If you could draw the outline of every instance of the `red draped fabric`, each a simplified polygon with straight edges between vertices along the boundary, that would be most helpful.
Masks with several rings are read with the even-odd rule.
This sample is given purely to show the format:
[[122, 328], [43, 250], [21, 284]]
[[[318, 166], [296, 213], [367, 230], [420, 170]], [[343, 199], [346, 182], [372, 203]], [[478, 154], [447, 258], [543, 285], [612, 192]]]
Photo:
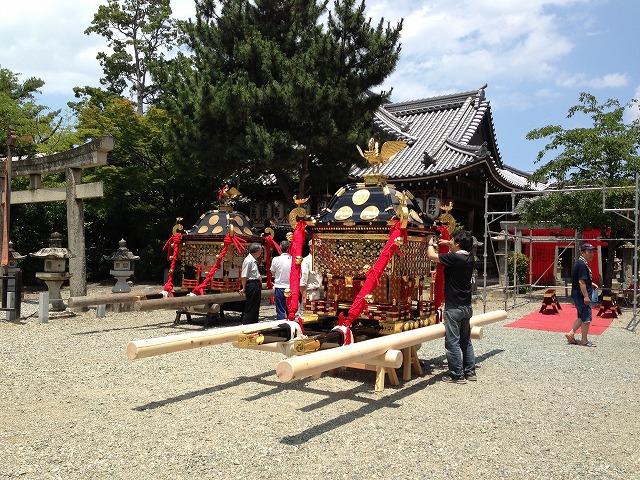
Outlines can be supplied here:
[[223, 241], [224, 245], [221, 252], [218, 256], [215, 265], [210, 270], [204, 280], [193, 289], [191, 293], [198, 295], [203, 295], [205, 287], [206, 287], [215, 273], [220, 267], [230, 245], [234, 245], [238, 253], [240, 253], [246, 249], [241, 245], [247, 241], [235, 235], [231, 236], [228, 232]]
[[279, 245], [274, 241], [272, 235], [268, 235], [264, 237], [265, 243], [265, 261], [267, 281], [267, 289], [271, 289], [274, 285], [270, 268], [271, 264], [271, 249], [274, 248], [280, 255], [281, 251]]
[[182, 232], [177, 232], [170, 237], [167, 241], [163, 247], [163, 250], [167, 250], [167, 259], [171, 261], [170, 267], [168, 273], [167, 281], [164, 286], [163, 291], [166, 291], [170, 297], [173, 297], [173, 284], [172, 280], [176, 262], [178, 257], [179, 248], [181, 240]]
[[[434, 307], [436, 310], [444, 304], [444, 265], [437, 263], [435, 276], [434, 289]], [[436, 228], [440, 232], [439, 239], [446, 240], [451, 240], [447, 226], [442, 225]], [[451, 249], [446, 245], [442, 245], [438, 247], [438, 253], [447, 253]]]
[[[305, 238], [306, 222], [303, 220], [298, 221], [294, 230], [292, 241], [290, 245], [289, 252], [292, 258], [292, 263], [290, 275], [290, 287], [291, 295], [287, 298], [288, 320], [295, 320], [298, 307], [298, 303], [300, 296], [301, 265], [296, 260], [297, 257], [302, 258], [302, 254]], [[302, 319], [297, 320], [303, 330], [303, 324]]]
[[379, 283], [385, 268], [393, 255], [399, 250], [399, 246], [395, 240], [401, 237], [405, 244], [408, 240], [408, 233], [406, 228], [402, 228], [400, 222], [395, 221], [391, 228], [388, 240], [374, 265], [367, 273], [367, 277], [360, 291], [357, 295], [348, 313], [346, 320], [342, 311], [339, 316], [338, 324], [342, 326], [350, 327], [366, 307], [366, 303], [365, 296], [370, 294]]

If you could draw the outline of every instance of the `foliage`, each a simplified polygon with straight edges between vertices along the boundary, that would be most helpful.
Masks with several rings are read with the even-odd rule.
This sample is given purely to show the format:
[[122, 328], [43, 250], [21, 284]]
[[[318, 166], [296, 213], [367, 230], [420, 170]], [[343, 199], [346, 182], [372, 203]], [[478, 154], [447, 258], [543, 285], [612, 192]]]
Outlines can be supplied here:
[[99, 52], [97, 58], [103, 68], [104, 76], [101, 80], [101, 84], [107, 87], [107, 91], [120, 95], [129, 87], [130, 92], [136, 101], [138, 115], [142, 115], [145, 104], [152, 102], [157, 90], [157, 85], [151, 83], [148, 77], [152, 63], [162, 58], [163, 49], [170, 50], [176, 37], [174, 22], [170, 17], [171, 13], [170, 0], [108, 0], [107, 5], [101, 5], [94, 16], [91, 27], [85, 29], [85, 34], [95, 33], [106, 38], [108, 46], [113, 53]]
[[344, 177], [352, 164], [359, 161], [354, 145], [365, 144], [369, 136], [373, 114], [388, 94], [374, 94], [369, 89], [380, 84], [394, 69], [398, 58], [401, 23], [395, 27], [384, 26], [382, 19], [374, 28], [366, 18], [364, 1], [356, 7], [355, 0], [338, 0], [332, 13], [327, 11], [327, 1], [307, 0], [205, 0], [196, 3], [196, 19], [182, 24], [189, 55], [182, 53], [153, 72], [164, 87], [163, 102], [174, 118], [174, 138], [182, 154], [181, 160], [197, 170], [218, 172], [222, 178], [235, 174], [244, 182], [243, 193], [260, 192], [264, 175], [274, 175], [286, 199], [307, 194], [306, 180], [310, 175], [317, 185], [325, 185], [325, 178]]
[[[529, 282], [529, 259], [525, 254], [521, 253], [513, 254], [515, 253], [509, 253], [507, 260], [507, 273], [509, 281], [509, 285], [513, 286], [517, 283], [518, 287], [518, 293], [525, 293], [528, 291], [526, 286]], [[514, 283], [514, 262], [515, 264], [515, 279], [518, 281]]]
[[[530, 201], [520, 202], [521, 223], [530, 224], [549, 222], [564, 228], [572, 228], [579, 232], [591, 228], [599, 229], [603, 236], [611, 238], [604, 280], [605, 287], [611, 287], [613, 260], [618, 243], [615, 239], [631, 235], [633, 224], [620, 216], [610, 212], [603, 212], [602, 203], [603, 194], [601, 190], [589, 191], [585, 187], [631, 187], [636, 174], [640, 173], [640, 121], [636, 120], [629, 124], [624, 123], [624, 112], [626, 107], [611, 99], [600, 105], [594, 96], [582, 92], [579, 98], [580, 104], [569, 108], [568, 119], [580, 113], [589, 116], [593, 126], [568, 129], [552, 125], [533, 130], [526, 135], [528, 139], [550, 138], [550, 141], [538, 155], [536, 163], [540, 163], [548, 152], [557, 152], [555, 157], [538, 168], [531, 177], [531, 182], [554, 180], [556, 187], [575, 187], [575, 192], [544, 195]], [[634, 188], [611, 190], [606, 194], [607, 201], [605, 207], [609, 209], [633, 206]], [[637, 108], [637, 103], [631, 103], [629, 107]]]
[[18, 75], [5, 68], [0, 67], [0, 124], [2, 128], [2, 138], [6, 137], [8, 126], [14, 127], [17, 137], [16, 144], [11, 153], [17, 157], [33, 155], [37, 153], [51, 153], [69, 148], [75, 143], [76, 139], [72, 132], [67, 118], [60, 116], [60, 110], [50, 111], [48, 107], [36, 104], [36, 96], [45, 82], [32, 76], [21, 83]]
[[[115, 138], [115, 148], [109, 155], [109, 165], [88, 170], [85, 174], [84, 182], [103, 181], [105, 193], [103, 198], [93, 200], [85, 206], [85, 215], [88, 258], [92, 254], [95, 264], [99, 264], [103, 255], [108, 255], [117, 249], [119, 239], [124, 238], [127, 242], [127, 248], [137, 254], [146, 247], [161, 242], [157, 251], [147, 252], [153, 257], [142, 259], [136, 266], [136, 273], [144, 278], [161, 273], [160, 267], [167, 263], [161, 246], [169, 236], [176, 217], [193, 208], [189, 194], [189, 185], [174, 167], [171, 158], [172, 147], [166, 134], [169, 121], [166, 111], [151, 106], [143, 116], [137, 115], [135, 103], [115, 95], [97, 91], [95, 97], [86, 97], [72, 105], [78, 116], [78, 133], [86, 140], [109, 134]], [[107, 273], [110, 267], [103, 262], [101, 269]]]

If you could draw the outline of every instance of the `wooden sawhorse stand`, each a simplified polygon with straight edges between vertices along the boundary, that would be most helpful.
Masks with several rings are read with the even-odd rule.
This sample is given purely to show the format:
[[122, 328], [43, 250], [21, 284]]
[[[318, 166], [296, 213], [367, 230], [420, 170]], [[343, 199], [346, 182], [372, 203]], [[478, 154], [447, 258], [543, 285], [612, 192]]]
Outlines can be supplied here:
[[[395, 386], [399, 386], [399, 379], [395, 368], [367, 364], [365, 363], [352, 363], [345, 366], [347, 368], [354, 368], [363, 370], [374, 371], [376, 372], [375, 386], [374, 389], [377, 392], [383, 391], [385, 386], [385, 378], [388, 377], [390, 385]], [[418, 376], [423, 374], [422, 367], [418, 358], [416, 346], [413, 346], [402, 349], [403, 357], [403, 362], [401, 366], [402, 370], [402, 378], [406, 381], [411, 380], [412, 369]], [[337, 369], [333, 369], [329, 372], [333, 374], [337, 373]], [[311, 378], [320, 378], [320, 374]]]
[[544, 313], [546, 309], [550, 306], [553, 308], [554, 313], [558, 313], [558, 310], [562, 309], [562, 308], [558, 300], [554, 289], [548, 289], [544, 294], [543, 301], [539, 311], [539, 313]]
[[601, 316], [608, 311], [610, 312], [617, 318], [618, 314], [622, 313], [620, 308], [617, 303], [616, 297], [613, 295], [603, 295], [602, 298], [601, 305], [597, 314], [597, 316]]

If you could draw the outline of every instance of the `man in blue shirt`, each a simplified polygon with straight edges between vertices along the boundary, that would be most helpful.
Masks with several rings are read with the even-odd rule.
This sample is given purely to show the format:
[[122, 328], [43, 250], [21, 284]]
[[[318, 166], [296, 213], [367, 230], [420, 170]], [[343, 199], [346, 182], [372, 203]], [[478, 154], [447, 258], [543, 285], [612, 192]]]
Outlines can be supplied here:
[[572, 285], [571, 296], [577, 311], [577, 318], [569, 332], [565, 334], [567, 341], [572, 344], [576, 344], [575, 334], [579, 327], [581, 330], [581, 337], [580, 346], [595, 347], [596, 345], [589, 341], [587, 337], [592, 317], [591, 294], [598, 286], [592, 282], [592, 273], [588, 263], [594, 259], [596, 247], [589, 243], [584, 243], [581, 248], [581, 255], [574, 265], [572, 271]]

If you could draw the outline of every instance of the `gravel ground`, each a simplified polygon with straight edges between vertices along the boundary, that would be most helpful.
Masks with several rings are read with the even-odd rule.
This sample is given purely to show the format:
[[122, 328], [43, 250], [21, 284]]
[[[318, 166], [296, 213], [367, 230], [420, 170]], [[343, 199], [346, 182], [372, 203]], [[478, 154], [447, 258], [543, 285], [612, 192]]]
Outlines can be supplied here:
[[[638, 334], [625, 329], [631, 317], [629, 308], [600, 336], [591, 336], [598, 348], [568, 346], [561, 333], [502, 327], [540, 307], [539, 300], [509, 310], [509, 320], [486, 326], [484, 339], [473, 341], [478, 361], [478, 381], [459, 386], [440, 381], [446, 370], [443, 341], [426, 342], [419, 351], [425, 374], [375, 393], [374, 373], [354, 370], [282, 384], [275, 375], [275, 366], [284, 356], [274, 353], [236, 349], [229, 345], [202, 348], [129, 362], [123, 352], [128, 341], [203, 329], [194, 324], [173, 325], [175, 311], [109, 313], [98, 319], [94, 309], [74, 317], [38, 323], [37, 294], [25, 295], [22, 320], [18, 323], [0, 322], [2, 345], [0, 352], [0, 478], [42, 479], [189, 479], [242, 478], [317, 479], [539, 479], [631, 479], [640, 477], [638, 394], [640, 390]], [[274, 319], [273, 307], [263, 305], [264, 319]], [[238, 314], [231, 313], [224, 326], [238, 324]], [[488, 310], [503, 308], [503, 303], [489, 303]]]

